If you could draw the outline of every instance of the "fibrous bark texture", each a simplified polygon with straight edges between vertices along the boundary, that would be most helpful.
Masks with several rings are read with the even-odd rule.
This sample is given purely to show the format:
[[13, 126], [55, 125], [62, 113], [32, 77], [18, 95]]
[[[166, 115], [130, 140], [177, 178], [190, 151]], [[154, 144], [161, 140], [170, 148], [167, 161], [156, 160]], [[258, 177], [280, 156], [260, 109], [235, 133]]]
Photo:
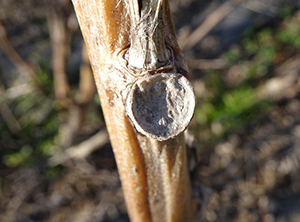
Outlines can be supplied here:
[[[193, 198], [187, 165], [186, 150], [183, 132], [191, 118], [194, 107], [194, 93], [188, 81], [187, 69], [177, 44], [173, 28], [168, 2], [164, 0], [72, 0], [88, 50], [106, 122], [119, 171], [130, 218], [134, 222], [190, 222], [195, 221], [197, 207]], [[149, 135], [143, 126], [140, 131], [137, 126], [147, 122], [147, 109], [151, 111], [148, 117], [159, 125], [168, 127], [175, 132], [170, 136], [163, 135], [165, 131], [157, 132], [153, 128]], [[153, 100], [155, 96], [150, 98], [148, 93], [157, 94], [157, 99], [161, 104], [166, 103], [166, 108], [173, 109], [174, 113], [160, 114], [154, 121], [151, 112], [166, 112], [159, 108], [148, 107], [149, 100]], [[184, 119], [180, 112], [184, 109], [188, 110]], [[178, 122], [178, 118], [183, 118], [183, 126]], [[136, 102], [141, 104], [145, 108], [138, 108]], [[138, 84], [140, 92], [131, 91], [136, 89]], [[164, 87], [170, 94], [163, 93]], [[152, 91], [142, 93], [143, 89]], [[155, 81], [160, 77], [161, 82]], [[180, 101], [176, 101], [179, 97]]]

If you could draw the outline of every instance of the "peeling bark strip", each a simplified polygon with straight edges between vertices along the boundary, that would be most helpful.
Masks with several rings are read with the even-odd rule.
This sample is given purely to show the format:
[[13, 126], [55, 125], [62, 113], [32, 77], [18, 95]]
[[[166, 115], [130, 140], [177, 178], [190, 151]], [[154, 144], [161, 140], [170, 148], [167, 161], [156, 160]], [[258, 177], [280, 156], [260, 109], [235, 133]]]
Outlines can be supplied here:
[[171, 52], [167, 48], [165, 41], [164, 18], [164, 5], [162, 0], [138, 1], [140, 2], [131, 0], [125, 1], [128, 6], [130, 10], [131, 32], [130, 41], [130, 46], [128, 54], [128, 60], [129, 66], [147, 70], [152, 69], [156, 69], [160, 67], [165, 66], [170, 62], [171, 56]]
[[[177, 44], [167, 0], [72, 0], [88, 50], [105, 118], [121, 179], [129, 215], [132, 222], [195, 222], [197, 207], [193, 198], [187, 164], [186, 151], [183, 131], [188, 124], [193, 113], [194, 105], [194, 95], [191, 85], [187, 79], [187, 69]], [[165, 104], [166, 110], [159, 106], [157, 110], [151, 106], [156, 97], [161, 105]], [[154, 130], [160, 125], [162, 130]], [[150, 126], [147, 120], [150, 116]], [[151, 129], [151, 124], [157, 125]], [[171, 135], [169, 129], [174, 131]]]

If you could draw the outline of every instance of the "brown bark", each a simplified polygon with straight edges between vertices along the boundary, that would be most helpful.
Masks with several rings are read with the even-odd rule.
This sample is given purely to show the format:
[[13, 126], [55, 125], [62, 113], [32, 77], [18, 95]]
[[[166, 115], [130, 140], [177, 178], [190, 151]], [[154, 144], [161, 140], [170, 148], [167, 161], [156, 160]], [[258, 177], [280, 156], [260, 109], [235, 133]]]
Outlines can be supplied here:
[[[193, 198], [187, 164], [186, 150], [183, 132], [173, 139], [160, 141], [147, 137], [137, 131], [128, 118], [125, 111], [125, 102], [128, 91], [133, 82], [142, 76], [146, 76], [163, 72], [175, 72], [187, 75], [186, 67], [177, 44], [175, 36], [168, 3], [167, 1], [157, 1], [163, 5], [162, 19], [164, 27], [162, 35], [165, 39], [163, 40], [174, 56], [164, 65], [151, 63], [152, 59], [147, 59], [147, 65], [129, 66], [126, 57], [131, 56], [130, 45], [132, 45], [132, 13], [128, 4], [145, 4], [145, 1], [93, 0], [72, 0], [88, 50], [101, 103], [119, 171], [130, 218], [134, 222], [180, 222], [185, 221], [190, 222], [195, 221], [196, 213], [196, 205]], [[154, 4], [156, 1], [148, 1]]]

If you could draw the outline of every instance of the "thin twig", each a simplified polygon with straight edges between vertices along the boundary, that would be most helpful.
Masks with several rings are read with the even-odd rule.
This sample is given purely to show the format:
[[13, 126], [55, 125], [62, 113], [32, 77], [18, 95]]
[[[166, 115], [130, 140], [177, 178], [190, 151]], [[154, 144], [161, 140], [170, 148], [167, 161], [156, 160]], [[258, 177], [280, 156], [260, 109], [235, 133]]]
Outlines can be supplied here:
[[7, 104], [5, 102], [1, 102], [0, 105], [0, 113], [7, 126], [11, 132], [11, 133], [16, 134], [21, 130], [21, 127], [17, 119], [16, 119], [14, 115]]
[[234, 0], [229, 0], [224, 3], [207, 17], [203, 23], [195, 30], [190, 34], [190, 36], [183, 41], [180, 42], [180, 46], [184, 52], [192, 48], [200, 41], [227, 15], [231, 12], [234, 7]]
[[190, 59], [192, 60], [188, 60], [188, 63], [189, 67], [196, 69], [204, 70], [219, 69], [223, 69], [227, 67], [228, 65], [224, 59], [214, 59], [210, 60], [206, 59]]
[[27, 94], [33, 93], [35, 90], [35, 89], [31, 84], [27, 83], [23, 83], [23, 84], [16, 85], [6, 89], [4, 93], [3, 91], [3, 95], [6, 100], [13, 100], [19, 97], [23, 96]]
[[[0, 114], [10, 131], [14, 134], [18, 133], [22, 128], [17, 119], [14, 115], [13, 113], [6, 102], [6, 98], [3, 96], [0, 100]], [[1, 82], [0, 85], [0, 95], [4, 95], [5, 93], [4, 87], [3, 86]]]
[[29, 81], [37, 81], [35, 74], [33, 70], [21, 57], [14, 48], [7, 37], [5, 28], [0, 21], [0, 48], [4, 53], [9, 60], [13, 63], [20, 73], [22, 75]]
[[[45, 0], [48, 9], [47, 12], [47, 19], [50, 32], [51, 41], [53, 53], [52, 52], [53, 64], [54, 87], [56, 99], [62, 103], [61, 105], [66, 105], [62, 102], [67, 99], [68, 94], [70, 90], [70, 88], [67, 77], [66, 70], [66, 63], [69, 52], [70, 43], [71, 39], [71, 33], [68, 29], [67, 23], [69, 14], [63, 10], [68, 5], [61, 0], [53, 1], [49, 1]], [[69, 4], [71, 2], [66, 2]]]
[[79, 144], [66, 149], [66, 150], [61, 153], [55, 155], [49, 159], [48, 164], [51, 166], [55, 166], [63, 163], [70, 159], [79, 160], [79, 159], [83, 159], [87, 157], [94, 151], [99, 148], [103, 147], [103, 145], [109, 142], [108, 134], [106, 130], [103, 130], [99, 132], [92, 136], [88, 139]]

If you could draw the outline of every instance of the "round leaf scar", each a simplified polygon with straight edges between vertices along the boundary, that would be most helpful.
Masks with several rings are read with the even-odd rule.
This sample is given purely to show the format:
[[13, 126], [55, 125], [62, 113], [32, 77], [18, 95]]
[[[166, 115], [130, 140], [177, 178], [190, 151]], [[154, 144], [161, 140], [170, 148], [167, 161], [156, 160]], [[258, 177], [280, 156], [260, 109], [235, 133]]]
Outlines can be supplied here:
[[157, 140], [162, 141], [175, 137], [186, 129], [192, 118], [194, 113], [195, 103], [195, 96], [193, 88], [189, 80], [180, 74], [168, 73], [162, 73], [141, 79], [135, 82], [127, 97], [125, 105], [127, 115], [130, 119], [138, 132]]

